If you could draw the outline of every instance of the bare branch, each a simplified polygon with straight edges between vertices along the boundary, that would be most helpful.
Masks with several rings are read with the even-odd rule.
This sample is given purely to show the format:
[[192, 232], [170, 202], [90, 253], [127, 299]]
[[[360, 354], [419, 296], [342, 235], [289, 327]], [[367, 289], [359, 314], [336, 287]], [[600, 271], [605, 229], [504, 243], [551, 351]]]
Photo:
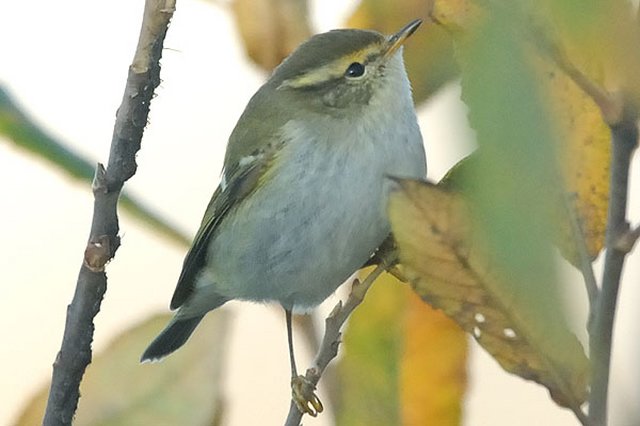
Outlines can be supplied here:
[[592, 366], [591, 393], [589, 403], [589, 419], [593, 425], [606, 425], [609, 376], [613, 329], [617, 303], [617, 298], [623, 266], [628, 250], [622, 248], [618, 245], [622, 237], [630, 231], [626, 216], [628, 193], [628, 180], [631, 157], [638, 143], [637, 113], [629, 110], [625, 112], [619, 124], [611, 125], [612, 143], [612, 159], [610, 181], [610, 195], [606, 234], [606, 252], [601, 295], [597, 305], [594, 325], [590, 333], [590, 351]]
[[[320, 347], [319, 334], [319, 328], [314, 321], [320, 317], [317, 312], [310, 315], [293, 315], [293, 325], [297, 333], [301, 333], [311, 353], [317, 353]], [[329, 399], [329, 404], [335, 408], [339, 400], [340, 391], [337, 373], [336, 369], [329, 365], [323, 374], [323, 387]]]
[[123, 184], [136, 172], [135, 156], [139, 149], [146, 124], [153, 92], [160, 82], [160, 60], [166, 32], [175, 7], [175, 0], [146, 0], [141, 31], [136, 52], [129, 73], [122, 102], [117, 112], [107, 169], [98, 164], [93, 184], [94, 208], [91, 230], [83, 262], [81, 266], [73, 299], [67, 310], [67, 316], [62, 344], [53, 366], [52, 382], [43, 425], [70, 425], [77, 407], [80, 383], [87, 365], [91, 360], [91, 346], [94, 328], [93, 319], [99, 311], [102, 299], [106, 291], [107, 282], [104, 267], [114, 255], [120, 244], [117, 211], [117, 204]]
[[[320, 348], [316, 356], [312, 367], [307, 370], [305, 376], [308, 382], [315, 386], [317, 385], [323, 373], [328, 365], [337, 355], [341, 337], [341, 329], [343, 325], [355, 309], [363, 300], [368, 290], [379, 275], [396, 262], [398, 253], [394, 252], [386, 252], [385, 256], [371, 273], [361, 282], [357, 279], [354, 280], [351, 291], [345, 303], [339, 301], [325, 321], [325, 331]], [[302, 418], [302, 414], [297, 407], [293, 400], [290, 405], [288, 416], [285, 422], [285, 426], [299, 426]]]
[[632, 250], [635, 244], [640, 237], [640, 226], [633, 229], [629, 229], [621, 235], [618, 239], [615, 244], [615, 248], [626, 253], [630, 253]]

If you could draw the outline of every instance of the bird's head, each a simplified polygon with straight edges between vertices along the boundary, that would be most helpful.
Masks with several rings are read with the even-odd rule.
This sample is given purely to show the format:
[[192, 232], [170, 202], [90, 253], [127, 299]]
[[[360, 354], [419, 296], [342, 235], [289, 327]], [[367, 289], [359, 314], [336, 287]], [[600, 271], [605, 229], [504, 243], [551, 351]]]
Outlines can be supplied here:
[[[281, 64], [277, 67], [267, 84], [274, 90], [287, 93], [288, 97], [299, 107], [341, 116], [355, 112], [377, 100], [384, 104], [391, 96], [410, 96], [406, 75], [401, 55], [402, 46], [406, 39], [414, 33], [422, 21], [414, 20], [398, 32], [390, 36], [386, 36], [374, 31], [350, 29], [335, 30], [316, 35], [301, 45]], [[408, 93], [397, 93], [401, 89]]]

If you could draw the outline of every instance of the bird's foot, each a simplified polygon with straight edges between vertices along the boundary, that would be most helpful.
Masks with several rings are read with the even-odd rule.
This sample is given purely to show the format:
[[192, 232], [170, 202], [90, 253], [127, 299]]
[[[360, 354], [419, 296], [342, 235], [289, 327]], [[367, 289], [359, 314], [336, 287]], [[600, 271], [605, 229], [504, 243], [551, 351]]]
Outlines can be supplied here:
[[299, 375], [291, 379], [292, 398], [300, 412], [304, 414], [305, 413], [315, 417], [323, 411], [323, 406], [320, 400], [315, 393], [316, 387], [307, 379], [303, 375]]

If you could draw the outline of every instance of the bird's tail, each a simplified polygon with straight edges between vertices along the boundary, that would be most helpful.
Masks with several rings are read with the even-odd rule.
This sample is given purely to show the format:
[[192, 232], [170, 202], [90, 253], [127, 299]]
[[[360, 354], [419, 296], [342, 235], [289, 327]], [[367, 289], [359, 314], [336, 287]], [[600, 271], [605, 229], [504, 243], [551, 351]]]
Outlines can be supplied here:
[[188, 318], [180, 318], [174, 317], [166, 327], [152, 342], [146, 349], [141, 358], [141, 362], [150, 361], [155, 361], [159, 360], [173, 352], [182, 346], [188, 339], [205, 315]]

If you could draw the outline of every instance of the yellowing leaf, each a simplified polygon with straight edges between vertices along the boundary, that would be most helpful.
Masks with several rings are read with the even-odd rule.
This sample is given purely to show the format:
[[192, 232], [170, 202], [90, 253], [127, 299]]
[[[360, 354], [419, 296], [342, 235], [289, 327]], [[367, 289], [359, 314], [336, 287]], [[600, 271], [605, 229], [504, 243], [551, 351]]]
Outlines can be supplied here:
[[392, 194], [389, 207], [392, 229], [398, 243], [401, 263], [415, 290], [425, 301], [442, 310], [468, 332], [508, 371], [546, 386], [556, 402], [578, 412], [587, 395], [588, 363], [580, 344], [563, 322], [562, 311], [554, 319], [534, 317], [528, 304], [544, 298], [524, 299], [508, 283], [519, 278], [506, 276], [498, 267], [499, 262], [488, 255], [482, 235], [470, 217], [469, 207], [460, 195], [439, 188], [429, 183], [402, 180], [400, 189]]
[[416, 426], [433, 424], [440, 426], [456, 426], [462, 423], [462, 409], [467, 382], [466, 365], [468, 350], [468, 343], [466, 335], [460, 327], [450, 318], [426, 304], [414, 294], [408, 293], [404, 311], [404, 348], [401, 367], [401, 398], [403, 426]]
[[466, 364], [467, 342], [466, 336], [458, 326], [439, 312], [435, 312], [416, 297], [408, 286], [390, 275], [384, 274], [377, 280], [368, 293], [364, 302], [353, 314], [344, 335], [339, 370], [341, 401], [337, 410], [337, 422], [338, 426], [359, 425], [415, 425], [432, 424], [441, 426], [459, 425], [466, 382]]
[[[543, 77], [542, 81], [545, 88], [553, 122], [560, 134], [559, 158], [557, 163], [564, 178], [566, 196], [569, 206], [574, 208], [585, 238], [588, 253], [593, 260], [603, 247], [605, 233], [609, 193], [610, 135], [609, 128], [605, 123], [599, 109], [591, 98], [586, 94], [565, 74], [554, 65], [547, 62], [540, 65], [539, 73]], [[564, 256], [574, 264], [578, 264], [578, 256], [571, 232], [571, 224], [565, 221], [562, 232], [558, 234], [557, 242]], [[565, 201], [559, 199], [558, 204], [562, 206]]]
[[[81, 396], [73, 425], [110, 425], [199, 424], [218, 425], [222, 413], [220, 387], [225, 341], [226, 312], [219, 310], [205, 318], [192, 337], [187, 345], [161, 362], [140, 364], [139, 359], [144, 348], [169, 320], [170, 315], [157, 315], [118, 336], [105, 350], [97, 355], [87, 369], [80, 390]], [[33, 426], [41, 424], [49, 386], [47, 385], [35, 395], [17, 422], [18, 426]]]
[[458, 72], [453, 53], [452, 39], [446, 29], [429, 21], [428, 17], [432, 6], [433, 0], [363, 0], [347, 21], [345, 26], [352, 28], [373, 29], [386, 34], [391, 34], [401, 29], [404, 25], [417, 18], [421, 18], [425, 21], [419, 29], [407, 42], [403, 53], [406, 65], [411, 82], [415, 101], [419, 103], [427, 99], [443, 85], [457, 76]]
[[463, 29], [468, 27], [481, 15], [481, 10], [476, 1], [470, 0], [434, 0], [432, 15], [438, 22], [451, 29]]
[[622, 92], [636, 101], [640, 100], [640, 83], [637, 77], [640, 73], [640, 50], [628, 48], [637, 45], [640, 40], [640, 29], [634, 4], [625, 0], [612, 0], [605, 2], [597, 0], [545, 0], [534, 4], [537, 9], [543, 12], [547, 30], [553, 31], [556, 41], [566, 53], [568, 60], [590, 79], [612, 92]]
[[[539, 76], [540, 85], [550, 112], [549, 116], [558, 136], [558, 165], [565, 184], [565, 200], [558, 200], [558, 206], [568, 205], [573, 209], [585, 239], [586, 249], [592, 261], [603, 247], [609, 194], [610, 133], [600, 108], [604, 106], [595, 104], [602, 101], [592, 92], [586, 93], [585, 79], [602, 87], [619, 79], [613, 75], [619, 71], [610, 69], [614, 60], [611, 55], [615, 48], [611, 36], [628, 23], [629, 18], [612, 20], [613, 16], [620, 14], [622, 2], [615, 0], [605, 6], [602, 2], [569, 0], [564, 2], [546, 1], [535, 3], [535, 19], [537, 28], [531, 29], [532, 42], [543, 48], [531, 51], [531, 62]], [[564, 256], [576, 266], [579, 262], [578, 253], [573, 237], [569, 220], [565, 214], [556, 240]]]
[[277, 65], [302, 42], [311, 35], [308, 13], [308, 6], [306, 0], [234, 0], [232, 3], [236, 24], [248, 55], [256, 64], [267, 70], [271, 70]]

